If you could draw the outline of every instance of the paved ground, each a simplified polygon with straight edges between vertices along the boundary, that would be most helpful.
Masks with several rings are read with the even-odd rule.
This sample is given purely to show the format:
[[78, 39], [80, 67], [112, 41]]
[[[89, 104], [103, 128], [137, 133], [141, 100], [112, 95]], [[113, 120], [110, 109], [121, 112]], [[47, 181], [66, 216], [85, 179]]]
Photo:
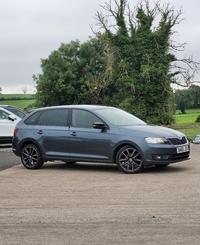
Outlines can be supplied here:
[[9, 145], [5, 147], [5, 146], [0, 145], [0, 171], [1, 171], [14, 166], [17, 165], [21, 164], [20, 158], [18, 158], [12, 153], [12, 149]]
[[81, 244], [90, 245], [97, 244], [101, 245], [108, 244], [132, 245], [147, 244], [155, 245], [168, 244], [193, 245], [200, 244], [200, 163], [199, 159], [200, 145], [191, 145], [191, 160], [158, 169], [154, 168], [146, 170], [142, 173], [134, 175], [127, 175], [120, 172], [116, 166], [84, 163], [73, 165], [59, 164], [45, 164], [41, 170], [26, 170], [21, 164], [0, 172], [0, 245], [21, 245], [64, 244], [77, 245]]

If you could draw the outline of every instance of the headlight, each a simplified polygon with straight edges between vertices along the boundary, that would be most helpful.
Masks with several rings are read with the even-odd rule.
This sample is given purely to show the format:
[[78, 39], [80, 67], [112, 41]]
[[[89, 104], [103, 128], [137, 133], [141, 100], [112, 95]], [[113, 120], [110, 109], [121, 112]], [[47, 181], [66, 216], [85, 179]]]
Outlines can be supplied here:
[[169, 143], [165, 138], [161, 138], [147, 137], [149, 138], [145, 138], [146, 142], [150, 144], [168, 144]]

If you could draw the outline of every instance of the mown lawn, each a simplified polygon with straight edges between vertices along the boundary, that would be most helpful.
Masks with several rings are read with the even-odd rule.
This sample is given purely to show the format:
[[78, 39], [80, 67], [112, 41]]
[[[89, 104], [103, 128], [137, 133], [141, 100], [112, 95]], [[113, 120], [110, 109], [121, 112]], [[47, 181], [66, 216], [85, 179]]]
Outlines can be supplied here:
[[24, 110], [26, 108], [31, 104], [32, 104], [36, 101], [33, 99], [31, 100], [8, 100], [0, 101], [0, 105], [11, 105], [15, 106]]
[[35, 102], [34, 96], [36, 96], [33, 94], [0, 94], [0, 105], [12, 105], [20, 108], [23, 109], [27, 108], [27, 107]]
[[35, 95], [33, 94], [0, 94], [0, 99], [4, 98], [5, 99], [19, 98], [23, 98], [21, 99], [25, 98], [28, 99], [26, 98], [30, 99], [29, 98], [33, 99]]
[[175, 129], [182, 132], [187, 135], [187, 137], [191, 140], [198, 134], [200, 134], [200, 123], [195, 122], [197, 118], [200, 114], [200, 109], [189, 109], [191, 110], [186, 110], [186, 114], [181, 114], [181, 112], [177, 110], [174, 116], [175, 122], [172, 126]]

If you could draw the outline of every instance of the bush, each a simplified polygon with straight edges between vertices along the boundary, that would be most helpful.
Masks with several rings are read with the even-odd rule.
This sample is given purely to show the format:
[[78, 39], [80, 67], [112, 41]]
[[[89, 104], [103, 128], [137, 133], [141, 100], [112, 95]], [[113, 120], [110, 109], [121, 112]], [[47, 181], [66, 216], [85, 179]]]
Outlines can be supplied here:
[[200, 114], [196, 119], [195, 123], [196, 122], [200, 122]]

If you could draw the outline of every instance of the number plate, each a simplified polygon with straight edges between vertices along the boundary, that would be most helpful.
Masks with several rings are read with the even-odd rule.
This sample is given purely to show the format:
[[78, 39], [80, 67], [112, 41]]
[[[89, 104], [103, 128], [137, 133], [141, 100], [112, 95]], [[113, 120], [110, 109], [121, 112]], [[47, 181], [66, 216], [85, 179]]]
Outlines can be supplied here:
[[177, 148], [177, 153], [183, 153], [189, 151], [189, 147], [187, 146], [182, 146]]

